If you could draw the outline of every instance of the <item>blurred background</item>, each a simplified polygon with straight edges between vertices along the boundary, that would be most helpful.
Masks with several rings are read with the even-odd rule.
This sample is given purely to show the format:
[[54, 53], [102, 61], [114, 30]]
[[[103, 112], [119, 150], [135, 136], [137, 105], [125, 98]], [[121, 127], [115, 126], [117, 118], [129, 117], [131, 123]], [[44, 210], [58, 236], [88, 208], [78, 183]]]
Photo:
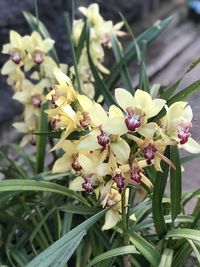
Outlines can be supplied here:
[[[162, 19], [170, 15], [174, 16], [172, 23], [148, 49], [146, 60], [148, 73], [150, 78], [151, 84], [157, 83], [166, 86], [180, 78], [191, 62], [200, 57], [200, 1], [189, 0], [187, 1], [181, 0], [110, 0], [88, 1], [90, 0], [75, 0], [75, 7], [82, 5], [87, 6], [93, 2], [100, 4], [100, 12], [105, 19], [113, 19], [115, 22], [120, 21], [119, 11], [121, 11], [128, 21], [133, 26], [133, 30], [136, 35], [154, 23], [157, 19]], [[63, 11], [70, 10], [70, 1], [66, 0], [59, 0], [55, 1], [45, 0], [38, 0], [39, 18], [44, 22], [52, 37], [56, 42], [56, 49], [61, 60], [66, 63], [70, 61], [69, 54], [69, 49], [63, 22]], [[9, 32], [11, 28], [22, 34], [29, 34], [30, 30], [22, 14], [22, 9], [34, 13], [34, 0], [0, 0], [0, 44], [1, 46], [9, 41]], [[0, 77], [0, 143], [5, 144], [11, 141], [17, 134], [11, 125], [13, 120], [20, 114], [21, 108], [19, 104], [11, 99], [12, 95], [12, 91], [6, 84], [6, 77]], [[186, 170], [184, 173], [184, 189], [188, 190], [200, 187], [199, 177], [198, 174], [200, 170], [199, 165], [199, 159], [196, 159], [186, 165]], [[200, 92], [194, 95], [189, 101], [194, 111], [194, 118], [193, 122], [192, 135], [196, 140], [200, 142]], [[179, 87], [179, 91], [190, 83], [200, 78], [200, 68], [197, 68], [185, 77]], [[133, 83], [137, 85], [137, 64], [133, 64], [131, 68]], [[1, 66], [7, 60], [7, 56], [1, 54], [0, 59]], [[77, 18], [81, 15], [76, 11]]]

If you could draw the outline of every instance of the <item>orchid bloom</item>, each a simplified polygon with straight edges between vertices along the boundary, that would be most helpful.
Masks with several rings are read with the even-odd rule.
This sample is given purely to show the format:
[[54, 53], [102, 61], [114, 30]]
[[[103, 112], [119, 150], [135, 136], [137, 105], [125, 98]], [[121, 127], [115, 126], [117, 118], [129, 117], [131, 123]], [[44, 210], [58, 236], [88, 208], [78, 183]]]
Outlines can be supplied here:
[[149, 93], [139, 90], [141, 89], [136, 90], [134, 97], [126, 90], [121, 88], [115, 89], [115, 96], [116, 100], [119, 105], [126, 113], [126, 115], [123, 121], [123, 125], [126, 129], [126, 132], [137, 132], [145, 137], [152, 138], [154, 134], [158, 127], [156, 123], [152, 122], [147, 122], [148, 119], [153, 117], [157, 115], [161, 110], [164, 106], [166, 101], [161, 99], [152, 99]]
[[[80, 173], [81, 172], [80, 176], [76, 177], [70, 184], [69, 188], [75, 191], [85, 191], [89, 193], [94, 191], [98, 195], [99, 190], [94, 188], [94, 187], [103, 183], [104, 183], [103, 177], [104, 177], [111, 174], [111, 170], [109, 164], [103, 162], [105, 157], [98, 151], [92, 152], [83, 151], [79, 151], [78, 154], [78, 161], [81, 167]], [[78, 150], [78, 145], [77, 148]]]
[[23, 60], [25, 59], [26, 55], [25, 48], [24, 37], [21, 36], [16, 32], [12, 30], [10, 32], [10, 43], [4, 45], [3, 48], [2, 53], [11, 55], [10, 56], [10, 59], [5, 63], [1, 70], [1, 72], [3, 75], [7, 75], [9, 74], [15, 70], [17, 66], [19, 66], [23, 65]]
[[54, 42], [52, 39], [48, 38], [47, 38], [43, 40], [41, 36], [38, 32], [34, 31], [31, 35], [32, 36], [25, 36], [25, 44], [27, 52], [31, 55], [32, 63], [29, 60], [29, 66], [27, 66], [27, 70], [29, 70], [33, 65], [37, 64], [39, 65], [43, 63], [48, 52], [53, 48]]
[[76, 97], [76, 93], [74, 89], [71, 81], [69, 77], [62, 72], [59, 68], [54, 68], [54, 74], [59, 84], [57, 84], [55, 85], [53, 90], [47, 95], [47, 100], [50, 100], [52, 103], [58, 105], [56, 106], [60, 106], [63, 104], [70, 104], [75, 101]]
[[191, 136], [190, 129], [192, 126], [192, 122], [193, 115], [191, 107], [189, 106], [187, 102], [184, 102], [180, 101], [173, 104], [168, 108], [167, 107], [167, 112], [165, 117], [161, 119], [161, 129], [165, 139], [167, 135], [167, 137], [177, 141], [179, 145], [179, 147], [191, 153], [200, 153], [200, 146]]
[[85, 96], [79, 94], [78, 100], [83, 110], [88, 113], [91, 121], [90, 124], [93, 129], [86, 137], [83, 137], [78, 147], [81, 150], [87, 150], [91, 151], [98, 150], [105, 150], [109, 147], [113, 153], [117, 156], [118, 162], [123, 164], [128, 161], [129, 156], [130, 152], [130, 148], [126, 141], [120, 137], [124, 132], [125, 130], [121, 122], [122, 122], [123, 118], [123, 114], [120, 109], [113, 105], [110, 107], [108, 115], [100, 104], [94, 102]]

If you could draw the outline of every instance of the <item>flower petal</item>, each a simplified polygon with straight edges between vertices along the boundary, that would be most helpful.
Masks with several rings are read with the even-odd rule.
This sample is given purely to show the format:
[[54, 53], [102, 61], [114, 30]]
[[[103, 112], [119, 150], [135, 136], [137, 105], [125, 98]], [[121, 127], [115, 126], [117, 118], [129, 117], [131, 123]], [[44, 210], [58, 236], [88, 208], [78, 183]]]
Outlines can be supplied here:
[[118, 104], [122, 109], [126, 111], [127, 107], [135, 106], [134, 98], [133, 97], [131, 93], [130, 93], [126, 90], [122, 88], [117, 88], [115, 91], [115, 97]]
[[103, 148], [98, 144], [97, 138], [98, 132], [96, 132], [96, 134], [89, 135], [82, 140], [80, 142], [77, 147], [77, 150], [82, 151], [92, 151]]
[[165, 100], [159, 99], [154, 99], [152, 102], [152, 106], [151, 104], [149, 111], [148, 109], [148, 113], [146, 110], [147, 115], [146, 117], [147, 119], [155, 116], [159, 113], [164, 106], [166, 102]]
[[127, 163], [127, 162], [129, 158], [130, 152], [130, 148], [126, 141], [122, 139], [121, 139], [116, 142], [111, 143], [110, 146], [112, 151], [115, 155], [119, 161], [119, 163], [123, 164]]
[[191, 153], [196, 154], [200, 153], [200, 144], [196, 142], [193, 138], [189, 138], [187, 142], [183, 145], [181, 145], [182, 148], [187, 151]]
[[115, 211], [111, 209], [107, 211], [105, 217], [105, 222], [103, 226], [102, 225], [102, 230], [107, 230], [113, 228], [119, 221], [121, 216], [120, 215], [118, 211]]
[[104, 131], [109, 134], [117, 135], [121, 135], [127, 132], [127, 128], [125, 124], [125, 120], [122, 116], [122, 118], [115, 118], [109, 119], [103, 124], [102, 129]]
[[83, 187], [82, 189], [82, 184], [84, 183], [84, 179], [80, 176], [76, 177], [71, 183], [70, 181], [69, 188], [70, 190], [77, 191], [84, 191]]
[[86, 172], [87, 173], [92, 173], [94, 169], [94, 165], [91, 159], [85, 155], [81, 153], [79, 153], [78, 157], [78, 161], [81, 166]]
[[64, 155], [64, 156], [55, 161], [52, 171], [52, 173], [63, 173], [69, 171], [71, 168], [71, 162], [70, 162], [68, 157]]
[[142, 136], [152, 139], [152, 138], [154, 135], [154, 134], [158, 127], [156, 123], [152, 122], [151, 122], [149, 123], [148, 123], [142, 126], [138, 129], [137, 128], [137, 132], [141, 134]]

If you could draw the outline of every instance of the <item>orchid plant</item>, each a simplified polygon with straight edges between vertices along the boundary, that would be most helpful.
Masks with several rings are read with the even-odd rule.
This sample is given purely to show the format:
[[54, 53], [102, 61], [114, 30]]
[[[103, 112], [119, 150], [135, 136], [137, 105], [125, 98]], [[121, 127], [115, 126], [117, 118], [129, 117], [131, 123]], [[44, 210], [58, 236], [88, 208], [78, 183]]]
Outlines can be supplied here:
[[[199, 201], [190, 216], [186, 214], [185, 205], [194, 197], [199, 199], [200, 191], [182, 192], [182, 164], [191, 158], [180, 158], [179, 151], [181, 149], [193, 154], [192, 159], [200, 154], [200, 145], [191, 137], [191, 132], [193, 112], [186, 98], [200, 88], [199, 80], [176, 94], [176, 90], [181, 79], [163, 90], [150, 86], [145, 66], [143, 53], [141, 48], [144, 42], [148, 44], [166, 28], [172, 18], [159, 21], [135, 39], [125, 18], [121, 16], [123, 21], [114, 25], [111, 20], [107, 21], [100, 15], [98, 4], [92, 4], [88, 7], [78, 7], [84, 18], [70, 21], [67, 12], [64, 16], [71, 49], [73, 65], [68, 66], [59, 62], [54, 46], [54, 41], [50, 37], [43, 23], [30, 13], [24, 12], [25, 17], [33, 31], [31, 35], [21, 36], [15, 31], [10, 31], [10, 43], [3, 46], [2, 52], [10, 56], [1, 70], [2, 75], [7, 75], [7, 80], [14, 92], [13, 98], [24, 106], [21, 122], [16, 122], [12, 125], [24, 135], [19, 146], [12, 144], [9, 149], [17, 151], [20, 157], [14, 161], [4, 147], [1, 148], [1, 159], [0, 170], [5, 177], [0, 183], [0, 266], [70, 266], [82, 267], [97, 266], [161, 266], [182, 266], [193, 251], [200, 265]], [[138, 59], [140, 67], [140, 75], [137, 88], [133, 87], [129, 72], [128, 65], [134, 58]], [[116, 61], [110, 69], [103, 63], [108, 49], [112, 50]], [[124, 48], [119, 39], [130, 35], [130, 43]], [[36, 145], [33, 153], [29, 156], [25, 149], [31, 145]], [[187, 71], [191, 71], [200, 62], [195, 60]], [[170, 192], [165, 191], [168, 179], [170, 184]]]

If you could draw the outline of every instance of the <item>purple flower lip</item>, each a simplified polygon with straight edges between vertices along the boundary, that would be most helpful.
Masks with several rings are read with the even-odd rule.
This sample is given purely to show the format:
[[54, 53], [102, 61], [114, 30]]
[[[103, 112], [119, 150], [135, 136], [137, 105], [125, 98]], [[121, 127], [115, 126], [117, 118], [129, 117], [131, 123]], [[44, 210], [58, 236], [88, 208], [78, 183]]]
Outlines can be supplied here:
[[21, 60], [20, 52], [17, 50], [16, 51], [12, 51], [10, 54], [11, 59], [15, 64], [19, 64]]
[[189, 131], [189, 130], [192, 126], [193, 125], [189, 122], [181, 122], [178, 127], [178, 132], [177, 130], [178, 134], [177, 135], [180, 140], [180, 144], [182, 145], [186, 143], [191, 135]]
[[32, 104], [33, 104], [35, 108], [40, 108], [42, 104], [42, 101], [39, 95], [36, 95], [32, 96], [32, 97], [31, 101], [32, 99]]
[[86, 175], [82, 175], [82, 177], [84, 180], [84, 182], [82, 184], [82, 188], [88, 193], [94, 192], [93, 191], [93, 183], [91, 177], [92, 176]]
[[112, 179], [116, 182], [119, 193], [122, 193], [122, 191], [125, 187], [125, 181], [124, 183], [125, 178], [122, 174], [121, 172], [117, 172], [113, 177]]
[[144, 156], [147, 161], [148, 166], [149, 165], [151, 164], [153, 159], [154, 159], [156, 151], [157, 151], [157, 149], [154, 144], [149, 144], [149, 145], [143, 148], [143, 150]]
[[142, 170], [143, 169], [141, 169], [137, 166], [131, 169], [131, 179], [135, 182], [139, 184], [141, 180], [142, 176], [141, 174]]
[[101, 129], [99, 130], [101, 131], [100, 135], [97, 136], [98, 144], [102, 146], [103, 148], [104, 150], [109, 143], [110, 141], [109, 135]]
[[131, 108], [128, 108], [126, 109], [128, 116], [125, 120], [125, 123], [128, 130], [132, 132], [137, 131], [135, 130], [141, 126], [141, 116], [137, 114], [134, 114], [134, 113]]

